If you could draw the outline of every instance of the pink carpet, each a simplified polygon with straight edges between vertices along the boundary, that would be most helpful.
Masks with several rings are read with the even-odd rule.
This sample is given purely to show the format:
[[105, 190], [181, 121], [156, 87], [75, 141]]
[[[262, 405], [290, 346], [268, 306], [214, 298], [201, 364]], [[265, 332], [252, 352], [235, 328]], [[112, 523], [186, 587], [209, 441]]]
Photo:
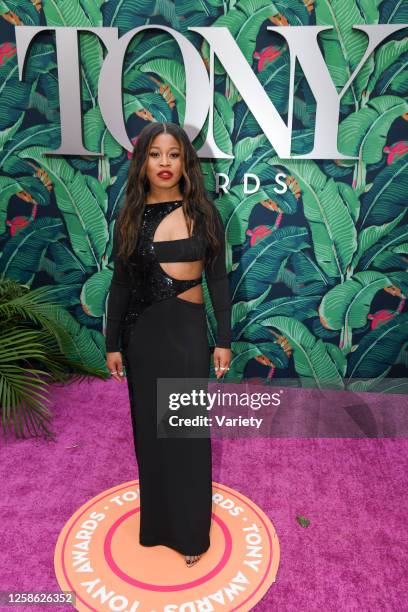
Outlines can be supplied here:
[[[276, 581], [262, 601], [254, 608], [257, 612], [278, 611], [400, 611], [408, 609], [408, 536], [407, 531], [408, 439], [387, 438], [383, 439], [262, 439], [213, 440], [214, 480], [232, 487], [250, 498], [264, 510], [274, 524], [280, 543], [280, 563]], [[53, 560], [55, 542], [62, 527], [73, 512], [90, 498], [109, 487], [137, 478], [126, 383], [95, 381], [53, 388], [51, 407], [55, 416], [51, 427], [57, 441], [31, 440], [10, 441], [1, 445], [2, 491], [0, 563], [2, 591], [60, 591], [54, 575]], [[303, 527], [295, 520], [298, 514], [310, 520], [309, 527]], [[18, 606], [21, 611], [39, 611], [42, 607]], [[55, 606], [52, 610], [69, 609]]]

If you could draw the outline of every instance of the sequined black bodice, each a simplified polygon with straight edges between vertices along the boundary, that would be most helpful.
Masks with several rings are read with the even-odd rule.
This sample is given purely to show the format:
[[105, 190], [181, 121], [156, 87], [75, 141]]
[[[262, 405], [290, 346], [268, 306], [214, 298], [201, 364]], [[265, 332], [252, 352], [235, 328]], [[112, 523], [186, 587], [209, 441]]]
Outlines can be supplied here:
[[168, 275], [160, 263], [204, 260], [205, 277], [217, 322], [217, 346], [229, 348], [231, 340], [231, 304], [225, 258], [225, 240], [223, 223], [219, 212], [215, 209], [215, 230], [221, 245], [221, 250], [215, 258], [214, 266], [210, 265], [207, 255], [207, 241], [203, 230], [201, 213], [197, 216], [191, 237], [180, 239], [161, 241], [153, 241], [156, 229], [165, 216], [183, 204], [181, 200], [145, 204], [138, 241], [130, 261], [125, 262], [117, 256], [120, 237], [115, 227], [112, 252], [114, 263], [114, 271], [109, 292], [106, 325], [106, 351], [116, 351], [120, 349], [122, 325], [135, 322], [146, 307], [155, 302], [175, 297], [202, 282], [202, 275], [198, 278], [190, 280], [181, 280]]
[[146, 306], [158, 301], [173, 297], [201, 283], [202, 279], [201, 274], [197, 279], [181, 280], [173, 277], [166, 273], [160, 262], [194, 261], [202, 259], [205, 254], [204, 244], [199, 234], [194, 234], [190, 238], [153, 242], [155, 231], [162, 220], [171, 212], [182, 205], [182, 201], [170, 201], [147, 205], [145, 207], [137, 246], [131, 260], [130, 264], [133, 281], [132, 296], [125, 322], [131, 322]]

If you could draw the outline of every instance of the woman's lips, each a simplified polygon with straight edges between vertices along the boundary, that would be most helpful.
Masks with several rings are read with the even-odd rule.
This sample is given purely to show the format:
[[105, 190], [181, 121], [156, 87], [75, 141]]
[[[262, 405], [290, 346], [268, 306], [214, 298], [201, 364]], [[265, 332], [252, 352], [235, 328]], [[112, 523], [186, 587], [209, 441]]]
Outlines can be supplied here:
[[158, 176], [163, 179], [168, 179], [172, 177], [173, 176], [171, 172], [167, 171], [163, 171], [163, 172], [158, 173]]

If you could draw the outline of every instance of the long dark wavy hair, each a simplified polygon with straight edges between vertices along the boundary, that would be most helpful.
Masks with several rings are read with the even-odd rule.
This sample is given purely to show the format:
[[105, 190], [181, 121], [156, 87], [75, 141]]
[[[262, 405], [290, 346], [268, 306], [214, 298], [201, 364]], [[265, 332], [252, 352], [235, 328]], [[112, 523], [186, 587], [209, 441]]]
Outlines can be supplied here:
[[183, 198], [183, 211], [185, 216], [189, 237], [193, 221], [195, 228], [199, 226], [207, 240], [207, 255], [210, 265], [213, 265], [216, 255], [221, 251], [221, 243], [217, 235], [217, 223], [220, 224], [219, 214], [207, 192], [198, 156], [184, 129], [172, 122], [157, 122], [145, 126], [141, 131], [134, 147], [129, 169], [124, 204], [121, 209], [116, 220], [117, 229], [120, 237], [117, 255], [121, 257], [125, 262], [131, 257], [136, 245], [146, 200], [146, 195], [149, 189], [149, 181], [146, 175], [146, 170], [150, 148], [154, 138], [161, 133], [169, 133], [177, 140], [181, 148], [182, 174], [179, 185]]

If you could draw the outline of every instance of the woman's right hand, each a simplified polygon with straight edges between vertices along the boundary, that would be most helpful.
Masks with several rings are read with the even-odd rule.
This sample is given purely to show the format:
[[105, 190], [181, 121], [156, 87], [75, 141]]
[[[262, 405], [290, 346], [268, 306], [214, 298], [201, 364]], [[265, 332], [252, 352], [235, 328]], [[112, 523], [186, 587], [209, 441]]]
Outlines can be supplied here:
[[120, 382], [124, 382], [124, 376], [122, 360], [122, 356], [120, 352], [106, 352], [106, 364], [108, 369], [111, 373], [111, 377]]

